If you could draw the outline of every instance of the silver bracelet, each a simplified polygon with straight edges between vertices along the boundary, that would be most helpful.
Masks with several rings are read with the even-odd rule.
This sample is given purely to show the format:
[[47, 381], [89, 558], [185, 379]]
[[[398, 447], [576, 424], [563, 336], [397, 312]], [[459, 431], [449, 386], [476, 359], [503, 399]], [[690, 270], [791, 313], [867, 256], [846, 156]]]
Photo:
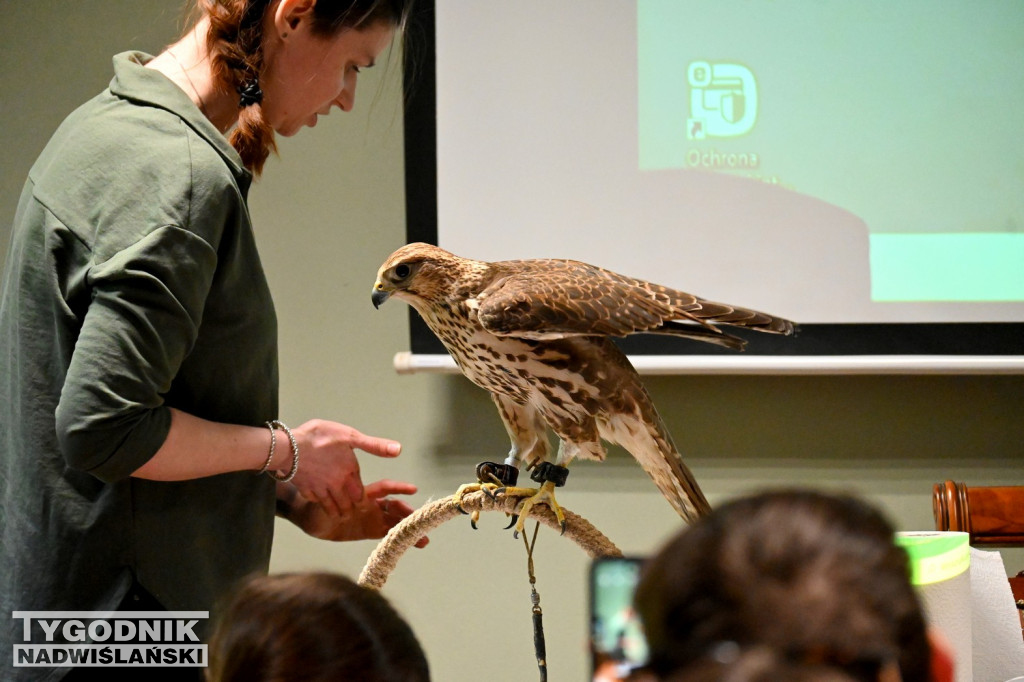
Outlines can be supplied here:
[[299, 451], [298, 444], [290, 429], [282, 422], [278, 420], [269, 421], [271, 428], [280, 428], [285, 432], [290, 442], [292, 453], [292, 462], [291, 467], [287, 474], [283, 476], [279, 476], [277, 472], [271, 471], [266, 472], [279, 482], [288, 482], [294, 477], [298, 469], [299, 455]]
[[256, 476], [267, 472], [274, 456], [276, 447], [276, 430], [270, 421], [265, 422], [265, 426], [269, 428], [271, 437], [269, 452], [268, 456], [263, 466], [256, 472]]

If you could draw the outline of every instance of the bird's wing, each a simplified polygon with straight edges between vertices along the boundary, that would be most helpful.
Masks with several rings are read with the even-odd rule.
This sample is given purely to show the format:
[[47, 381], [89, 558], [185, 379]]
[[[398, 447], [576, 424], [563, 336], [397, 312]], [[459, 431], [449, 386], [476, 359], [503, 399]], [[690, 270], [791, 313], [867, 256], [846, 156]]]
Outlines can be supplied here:
[[622, 336], [659, 327], [672, 316], [672, 307], [666, 297], [646, 292], [628, 279], [606, 270], [580, 262], [556, 260], [502, 262], [502, 274], [478, 296], [478, 316], [484, 327], [493, 334], [513, 336], [540, 333], [571, 335], [601, 335]]
[[529, 261], [508, 261], [500, 264], [500, 274], [476, 297], [477, 317], [485, 329], [494, 335], [546, 339], [577, 335], [600, 335], [621, 337], [640, 332], [669, 334], [690, 337], [734, 347], [742, 347], [744, 341], [722, 333], [714, 324], [720, 323], [788, 333], [782, 329], [767, 328], [778, 318], [733, 306], [708, 301], [687, 293], [625, 276], [578, 261], [556, 260], [533, 260]]

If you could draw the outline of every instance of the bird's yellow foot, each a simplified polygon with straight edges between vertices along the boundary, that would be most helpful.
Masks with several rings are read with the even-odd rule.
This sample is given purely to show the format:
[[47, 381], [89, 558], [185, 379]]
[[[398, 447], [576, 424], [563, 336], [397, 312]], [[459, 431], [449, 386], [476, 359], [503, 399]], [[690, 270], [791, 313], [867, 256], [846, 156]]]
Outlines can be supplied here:
[[515, 523], [514, 537], [518, 538], [519, 533], [524, 531], [525, 520], [534, 506], [539, 503], [546, 504], [555, 515], [563, 534], [566, 527], [566, 521], [563, 511], [556, 501], [554, 491], [556, 483], [549, 480], [542, 483], [539, 489], [515, 488], [498, 489], [495, 493], [520, 497], [524, 498], [521, 505], [518, 509], [518, 519]]
[[[512, 465], [489, 462], [481, 462], [476, 468], [478, 482], [461, 485], [453, 496], [456, 507], [462, 514], [469, 514], [462, 508], [462, 500], [465, 495], [473, 492], [482, 491], [494, 500], [497, 491], [508, 485], [515, 485], [518, 475], [518, 469]], [[475, 510], [471, 515], [471, 526], [476, 530], [480, 512]]]
[[492, 482], [478, 482], [461, 485], [454, 495], [454, 501], [458, 511], [471, 516], [471, 526], [476, 529], [480, 514], [479, 510], [468, 512], [462, 507], [462, 500], [465, 495], [473, 492], [482, 491], [493, 499], [495, 496], [495, 491], [500, 489], [500, 484]]
[[525, 500], [519, 514], [519, 519], [516, 523], [514, 536], [523, 531], [524, 521], [532, 507], [539, 502], [546, 503], [555, 515], [563, 535], [565, 531], [566, 523], [564, 513], [555, 500], [554, 489], [565, 485], [569, 471], [567, 467], [545, 461], [534, 464], [533, 469], [530, 475], [531, 480], [541, 483], [541, 487], [529, 498]]

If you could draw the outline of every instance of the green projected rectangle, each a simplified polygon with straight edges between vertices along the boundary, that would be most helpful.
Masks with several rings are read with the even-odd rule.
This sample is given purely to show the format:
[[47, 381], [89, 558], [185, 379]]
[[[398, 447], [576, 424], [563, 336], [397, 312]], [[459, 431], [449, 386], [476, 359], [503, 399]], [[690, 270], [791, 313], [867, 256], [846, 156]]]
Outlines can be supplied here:
[[872, 300], [882, 302], [913, 301], [1024, 301], [1024, 233], [970, 233], [894, 234], [880, 233], [870, 235], [870, 253]]
[[[744, 183], [760, 181], [775, 189], [776, 203], [799, 215], [798, 204], [816, 208], [822, 202], [860, 220], [870, 242], [870, 301], [960, 304], [915, 307], [924, 315], [973, 315], [982, 303], [1024, 303], [1024, 136], [1019, 134], [1024, 98], [1024, 1], [1008, 0], [975, 3], [958, 0], [865, 0], [855, 3], [790, 0], [637, 0], [638, 162], [639, 172], [696, 171], [730, 178], [729, 191], [738, 197]], [[836, 227], [823, 213], [819, 228], [824, 249]], [[756, 234], [759, 215], [736, 214], [747, 230]], [[999, 320], [1019, 319], [1020, 314], [1001, 307]], [[861, 304], [868, 291], [847, 282]], [[867, 263], [850, 264], [867, 273]]]

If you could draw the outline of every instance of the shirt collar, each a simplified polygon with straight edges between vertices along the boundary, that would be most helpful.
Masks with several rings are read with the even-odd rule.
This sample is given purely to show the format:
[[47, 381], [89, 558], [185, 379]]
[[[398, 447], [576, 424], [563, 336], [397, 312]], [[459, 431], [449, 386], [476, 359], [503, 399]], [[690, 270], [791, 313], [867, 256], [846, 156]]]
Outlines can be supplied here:
[[113, 57], [114, 75], [109, 87], [113, 95], [142, 104], [162, 108], [176, 115], [219, 152], [243, 186], [247, 188], [253, 178], [251, 172], [245, 168], [239, 155], [215, 126], [203, 114], [186, 93], [160, 72], [143, 66], [154, 58], [143, 52], [132, 51], [118, 54]]

